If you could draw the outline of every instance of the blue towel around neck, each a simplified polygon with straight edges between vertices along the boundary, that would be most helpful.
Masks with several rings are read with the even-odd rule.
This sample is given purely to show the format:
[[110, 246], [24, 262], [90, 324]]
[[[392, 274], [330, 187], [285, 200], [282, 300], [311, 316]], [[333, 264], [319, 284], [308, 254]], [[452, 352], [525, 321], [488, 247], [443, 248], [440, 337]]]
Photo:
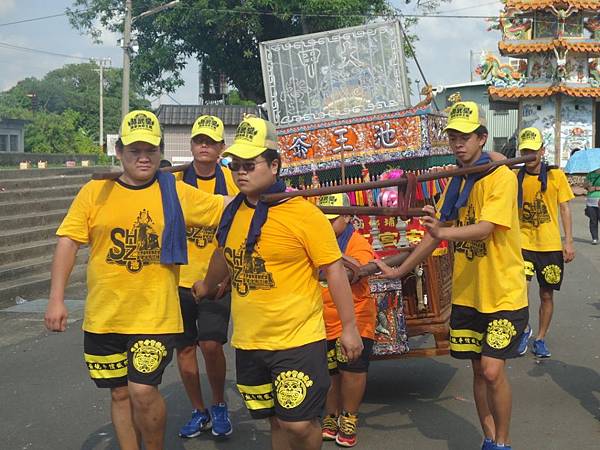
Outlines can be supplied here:
[[[227, 187], [223, 171], [219, 163], [215, 164], [215, 185], [214, 194], [223, 195], [228, 195]], [[198, 178], [192, 163], [190, 163], [184, 172], [183, 181], [188, 184], [197, 188], [197, 178]]]
[[[255, 246], [261, 233], [261, 229], [267, 219], [269, 207], [274, 205], [263, 202], [259, 200], [254, 211], [247, 236], [246, 243], [246, 256], [252, 255]], [[223, 213], [217, 232], [217, 239], [220, 247], [224, 247], [234, 218], [236, 213], [246, 198], [246, 194], [239, 193], [226, 208]], [[278, 180], [265, 191], [264, 194], [280, 193], [285, 191], [286, 185], [282, 180]]]
[[[523, 204], [523, 190], [522, 185], [526, 172], [526, 167], [524, 164], [520, 169], [517, 175], [518, 185], [518, 203], [520, 209]], [[545, 162], [541, 162], [540, 171], [538, 178], [541, 184], [541, 191], [545, 192], [547, 188], [547, 182], [548, 166]]]
[[348, 244], [355, 230], [353, 225], [349, 222], [346, 227], [342, 233], [337, 237], [337, 242], [339, 247], [342, 254], [345, 254]]
[[[489, 174], [488, 172], [468, 174], [462, 190], [461, 189], [462, 181], [466, 178], [463, 176], [456, 176], [451, 179], [446, 192], [439, 219], [443, 222], [457, 220], [459, 209], [465, 206], [475, 182]], [[491, 162], [489, 155], [483, 151], [481, 155], [474, 165], [483, 165]]]
[[188, 259], [186, 237], [186, 228], [183, 213], [176, 189], [176, 180], [174, 175], [168, 172], [158, 171], [157, 176], [161, 193], [164, 219], [164, 228], [163, 232], [160, 259], [161, 264], [188, 264]]

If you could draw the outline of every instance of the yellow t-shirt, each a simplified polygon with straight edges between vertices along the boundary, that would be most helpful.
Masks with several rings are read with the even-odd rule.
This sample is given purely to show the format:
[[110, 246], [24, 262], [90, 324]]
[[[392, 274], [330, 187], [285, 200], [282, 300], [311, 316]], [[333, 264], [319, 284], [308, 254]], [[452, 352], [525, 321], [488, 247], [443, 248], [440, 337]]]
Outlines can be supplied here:
[[533, 251], [562, 251], [562, 246], [559, 219], [559, 204], [574, 199], [574, 195], [562, 170], [558, 169], [548, 170], [547, 187], [545, 192], [541, 192], [541, 184], [537, 175], [525, 174], [522, 185], [523, 189], [523, 206], [520, 212], [520, 221], [522, 248]]
[[223, 251], [230, 272], [232, 291], [232, 317], [234, 325], [232, 346], [242, 349], [284, 350], [325, 339], [321, 290], [318, 280], [318, 267], [340, 260], [341, 255], [334, 232], [328, 221], [315, 205], [301, 198], [294, 198], [269, 209], [268, 216], [251, 258], [245, 255], [245, 242], [254, 210], [252, 206], [244, 202], [235, 214]]
[[[453, 295], [453, 304], [471, 307], [483, 313], [490, 313], [502, 310], [518, 310], [528, 305], [524, 267], [521, 249], [517, 201], [517, 182], [515, 174], [504, 165], [475, 183], [465, 206], [459, 210], [459, 216], [455, 226], [463, 226], [487, 221], [497, 225], [487, 240], [458, 242], [454, 242]], [[445, 196], [445, 192], [437, 206], [439, 212]]]
[[[217, 225], [208, 227], [204, 226], [194, 227], [190, 227], [186, 228], [188, 257], [188, 265], [181, 266], [180, 271], [180, 275], [179, 286], [186, 288], [191, 288], [195, 282], [205, 277], [212, 254], [217, 247], [215, 235], [217, 229]], [[209, 194], [213, 194], [215, 188], [216, 180], [215, 176], [208, 178], [197, 177], [197, 181], [198, 189]], [[227, 195], [231, 196], [235, 196], [239, 191], [233, 180], [230, 169], [222, 168], [227, 188]], [[177, 172], [175, 177], [179, 180], [183, 180], [183, 172]]]
[[[86, 301], [83, 329], [95, 333], [152, 334], [178, 333], [182, 331], [182, 322], [177, 289], [180, 266], [160, 264], [160, 249], [164, 224], [162, 202], [159, 184], [155, 181], [141, 188], [128, 187], [119, 182], [102, 180], [90, 182], [84, 185], [76, 197], [56, 234], [90, 246], [90, 253], [87, 269], [88, 296]], [[176, 186], [187, 226], [216, 226], [223, 211], [224, 200], [222, 196], [209, 195], [181, 182], [177, 182]]]

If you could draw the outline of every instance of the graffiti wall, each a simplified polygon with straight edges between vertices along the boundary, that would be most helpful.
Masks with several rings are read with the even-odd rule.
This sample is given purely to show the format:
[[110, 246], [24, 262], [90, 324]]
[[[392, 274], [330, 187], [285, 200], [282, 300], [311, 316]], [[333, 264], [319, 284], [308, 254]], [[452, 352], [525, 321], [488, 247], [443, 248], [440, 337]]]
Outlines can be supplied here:
[[592, 148], [593, 136], [593, 111], [594, 103], [593, 99], [577, 98], [563, 96], [561, 103], [561, 117], [560, 140], [561, 144], [560, 159], [560, 163], [561, 167], [565, 165], [571, 153], [574, 149]]
[[540, 99], [526, 99], [521, 101], [520, 106], [521, 128], [536, 127], [541, 130], [546, 148], [546, 156], [549, 164], [557, 164], [555, 152], [555, 140], [556, 132], [555, 128], [556, 116], [556, 101], [555, 97]]

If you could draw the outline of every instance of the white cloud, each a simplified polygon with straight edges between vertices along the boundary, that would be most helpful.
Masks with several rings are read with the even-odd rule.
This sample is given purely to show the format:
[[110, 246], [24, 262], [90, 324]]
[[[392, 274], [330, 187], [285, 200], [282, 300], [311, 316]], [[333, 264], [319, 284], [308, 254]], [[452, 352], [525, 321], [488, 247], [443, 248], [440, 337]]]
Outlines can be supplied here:
[[0, 3], [0, 15], [2, 15], [10, 12], [15, 8], [16, 4], [16, 0], [1, 0]]
[[[434, 86], [466, 82], [470, 81], [470, 52], [474, 52], [473, 57], [477, 63], [481, 50], [489, 50], [496, 51], [500, 34], [496, 31], [487, 32], [488, 24], [484, 18], [421, 18], [418, 23], [411, 31], [418, 35], [419, 39], [415, 46], [415, 50], [417, 58], [428, 82]], [[503, 5], [500, 1], [490, 2], [481, 2], [465, 0], [456, 0], [448, 4], [443, 4], [439, 11], [444, 15], [477, 16], [497, 16]], [[410, 75], [413, 80], [421, 78], [417, 69], [411, 58], [408, 54]]]

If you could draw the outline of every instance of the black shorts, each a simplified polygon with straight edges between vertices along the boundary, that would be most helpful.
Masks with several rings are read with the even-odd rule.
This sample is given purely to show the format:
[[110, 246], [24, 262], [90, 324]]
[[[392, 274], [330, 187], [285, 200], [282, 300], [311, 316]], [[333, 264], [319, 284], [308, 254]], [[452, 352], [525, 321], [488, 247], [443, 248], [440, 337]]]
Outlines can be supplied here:
[[179, 287], [179, 292], [180, 304], [184, 327], [184, 331], [177, 339], [177, 348], [181, 348], [195, 345], [201, 341], [215, 341], [225, 345], [228, 339], [228, 328], [230, 315], [231, 301], [231, 293], [227, 292], [224, 296], [217, 300], [205, 299], [198, 303], [194, 299], [189, 288]]
[[246, 350], [236, 349], [236, 364], [237, 386], [252, 417], [258, 419], [275, 416], [282, 420], [294, 422], [314, 419], [321, 416], [330, 383], [330, 378], [327, 370], [326, 341], [322, 340], [286, 350]]
[[535, 273], [540, 287], [546, 287], [557, 291], [560, 290], [563, 277], [564, 260], [562, 251], [556, 251], [544, 252], [532, 251], [523, 249], [522, 252], [525, 263], [525, 271], [528, 282], [530, 281]]
[[519, 338], [525, 329], [529, 319], [528, 307], [512, 311], [500, 311], [492, 313], [482, 313], [471, 307], [452, 305], [450, 324], [450, 348], [452, 356], [459, 359], [479, 359], [484, 356], [500, 359], [508, 359], [518, 357]]
[[373, 339], [362, 337], [363, 346], [363, 350], [359, 358], [353, 362], [348, 362], [341, 352], [341, 347], [336, 343], [340, 340], [338, 339], [327, 340], [327, 361], [329, 373], [331, 375], [338, 374], [340, 370], [349, 372], [360, 373], [367, 373], [368, 371], [370, 358], [374, 343]]
[[97, 386], [101, 388], [112, 388], [126, 386], [129, 381], [141, 384], [156, 386], [161, 383], [164, 370], [171, 360], [177, 334], [141, 335], [136, 335], [112, 333], [102, 334], [91, 333], [86, 331], [84, 335], [84, 357], [90, 376]]

